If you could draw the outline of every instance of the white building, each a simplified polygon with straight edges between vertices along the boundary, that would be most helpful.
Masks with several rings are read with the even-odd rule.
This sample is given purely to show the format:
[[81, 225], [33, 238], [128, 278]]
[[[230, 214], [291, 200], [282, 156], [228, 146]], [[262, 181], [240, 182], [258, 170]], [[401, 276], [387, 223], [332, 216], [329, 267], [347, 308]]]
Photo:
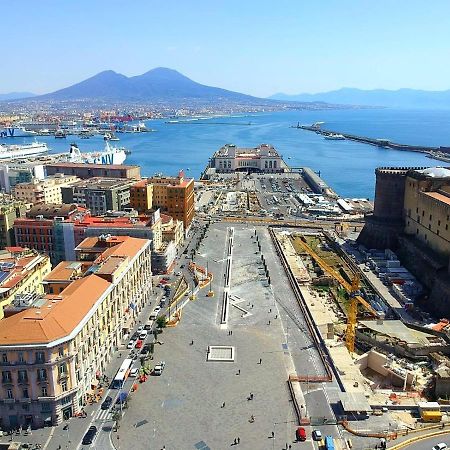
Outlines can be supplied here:
[[273, 146], [269, 144], [261, 144], [254, 148], [239, 148], [233, 144], [226, 144], [215, 152], [211, 160], [210, 167], [219, 173], [228, 173], [237, 171], [269, 173], [284, 172], [286, 168], [281, 156]]

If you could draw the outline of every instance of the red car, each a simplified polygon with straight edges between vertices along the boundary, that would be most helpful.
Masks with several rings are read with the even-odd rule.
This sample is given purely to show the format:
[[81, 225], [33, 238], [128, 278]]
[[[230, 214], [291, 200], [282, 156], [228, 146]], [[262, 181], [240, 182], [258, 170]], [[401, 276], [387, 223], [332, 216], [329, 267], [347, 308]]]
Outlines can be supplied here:
[[140, 349], [143, 345], [143, 340], [139, 339], [139, 341], [138, 339], [135, 345], [135, 348]]
[[302, 427], [298, 427], [296, 431], [296, 437], [298, 441], [305, 441], [306, 439], [307, 438], [305, 429]]

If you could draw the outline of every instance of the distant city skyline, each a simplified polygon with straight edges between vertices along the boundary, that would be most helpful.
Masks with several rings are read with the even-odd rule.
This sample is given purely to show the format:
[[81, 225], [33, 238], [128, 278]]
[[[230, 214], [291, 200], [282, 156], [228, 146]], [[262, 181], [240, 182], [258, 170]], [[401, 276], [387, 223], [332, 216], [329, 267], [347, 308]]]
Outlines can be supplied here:
[[428, 4], [418, 0], [380, 1], [328, 0], [321, 2], [289, 1], [275, 4], [270, 0], [239, 2], [235, 0], [177, 2], [135, 1], [130, 6], [116, 0], [89, 2], [85, 0], [64, 3], [54, 0], [39, 2], [24, 0], [9, 8], [1, 25], [8, 44], [3, 53], [4, 69], [0, 74], [0, 92], [29, 91], [39, 94], [55, 91], [88, 78], [104, 70], [113, 70], [128, 76], [139, 75], [153, 68], [162, 66], [174, 69], [200, 83], [262, 97], [281, 92], [291, 94], [323, 92], [348, 87], [364, 89], [391, 89], [408, 88], [430, 90], [450, 90], [450, 30], [447, 23], [450, 12], [450, 1], [436, 0]]

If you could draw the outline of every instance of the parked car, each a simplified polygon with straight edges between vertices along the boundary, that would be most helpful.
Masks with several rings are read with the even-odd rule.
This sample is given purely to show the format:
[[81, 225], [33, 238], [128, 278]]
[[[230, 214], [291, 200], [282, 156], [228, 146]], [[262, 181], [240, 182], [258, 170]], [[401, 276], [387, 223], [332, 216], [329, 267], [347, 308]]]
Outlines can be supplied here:
[[135, 347], [136, 349], [140, 349], [141, 348], [143, 344], [143, 340], [140, 339], [136, 341]]
[[139, 339], [141, 340], [145, 340], [148, 334], [148, 331], [144, 329], [144, 325], [143, 328], [139, 335]]
[[140, 325], [137, 330], [137, 333], [141, 333], [143, 331], [144, 327], [144, 325]]
[[296, 437], [298, 441], [305, 441], [307, 437], [305, 428], [301, 427], [298, 427], [296, 431]]
[[433, 449], [431, 450], [444, 450], [448, 448], [446, 443], [439, 443], [431, 448]]
[[82, 441], [82, 445], [91, 445], [98, 431], [96, 426], [90, 426], [88, 430], [84, 436]]
[[132, 336], [131, 337], [132, 340], [137, 340], [139, 336], [139, 333], [138, 332], [134, 332]]
[[162, 375], [162, 373], [165, 367], [165, 363], [166, 362], [162, 361], [154, 367], [153, 372], [154, 375], [158, 376]]
[[312, 435], [312, 437], [314, 441], [318, 441], [322, 440], [322, 435], [320, 430], [313, 430]]
[[158, 317], [159, 311], [160, 313], [161, 308], [160, 306], [156, 306], [153, 312], [150, 314], [149, 319], [150, 320], [154, 320]]
[[136, 377], [139, 373], [139, 368], [134, 368], [130, 371], [130, 375], [128, 376], [132, 377]]
[[127, 349], [131, 349], [134, 348], [135, 345], [137, 341], [135, 339], [131, 339], [128, 344], [127, 347]]
[[109, 409], [111, 405], [113, 400], [112, 397], [108, 396], [107, 396], [101, 405], [101, 409], [104, 410], [105, 410]]

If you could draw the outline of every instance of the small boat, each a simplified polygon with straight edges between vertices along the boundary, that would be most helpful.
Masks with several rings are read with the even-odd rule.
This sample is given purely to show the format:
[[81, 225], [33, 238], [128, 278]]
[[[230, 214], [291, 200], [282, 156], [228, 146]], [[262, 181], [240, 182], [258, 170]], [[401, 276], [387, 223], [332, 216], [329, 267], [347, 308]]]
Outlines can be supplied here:
[[55, 138], [66, 138], [66, 134], [64, 130], [57, 130], [55, 133]]
[[325, 135], [324, 139], [329, 140], [343, 140], [347, 139], [341, 134], [331, 133], [327, 135]]
[[114, 133], [110, 132], [104, 134], [104, 140], [107, 141], [118, 141], [120, 140]]

